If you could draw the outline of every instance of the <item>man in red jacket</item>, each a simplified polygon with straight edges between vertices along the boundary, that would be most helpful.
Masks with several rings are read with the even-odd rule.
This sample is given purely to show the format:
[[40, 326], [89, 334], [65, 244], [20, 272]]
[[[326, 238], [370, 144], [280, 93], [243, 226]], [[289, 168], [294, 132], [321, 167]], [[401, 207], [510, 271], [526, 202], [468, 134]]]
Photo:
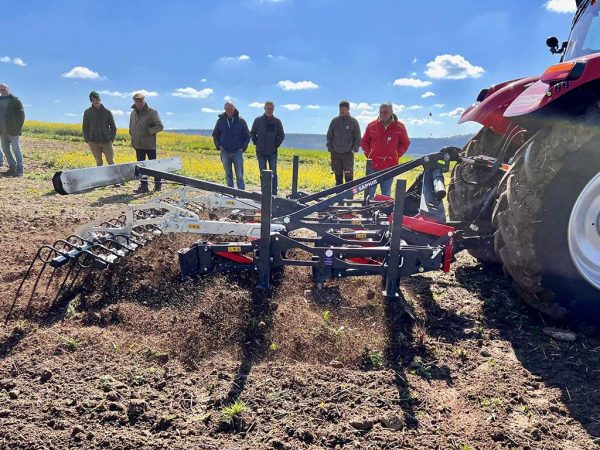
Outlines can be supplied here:
[[[368, 125], [361, 142], [361, 146], [367, 158], [372, 160], [372, 169], [370, 173], [390, 168], [398, 164], [401, 156], [405, 154], [410, 144], [407, 132], [403, 123], [399, 121], [393, 113], [393, 105], [390, 103], [383, 103], [379, 109], [379, 117]], [[382, 194], [390, 196], [393, 179], [380, 182], [380, 189]], [[375, 195], [375, 186], [366, 192], [372, 197]]]

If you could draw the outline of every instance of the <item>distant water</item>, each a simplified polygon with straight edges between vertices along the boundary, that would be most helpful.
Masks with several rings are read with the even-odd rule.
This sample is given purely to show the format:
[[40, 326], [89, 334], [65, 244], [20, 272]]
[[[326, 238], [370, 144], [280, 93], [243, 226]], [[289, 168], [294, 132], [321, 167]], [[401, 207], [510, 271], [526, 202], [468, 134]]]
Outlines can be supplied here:
[[[454, 136], [441, 138], [411, 138], [411, 145], [409, 149], [409, 154], [416, 155], [431, 153], [435, 152], [444, 147], [453, 146], [462, 148], [473, 135], [458, 135]], [[284, 147], [304, 149], [322, 150], [326, 150], [326, 136], [318, 134], [309, 134], [287, 133], [283, 145]], [[212, 130], [202, 129], [180, 129], [178, 130], [169, 130], [178, 133], [207, 136], [211, 136]]]

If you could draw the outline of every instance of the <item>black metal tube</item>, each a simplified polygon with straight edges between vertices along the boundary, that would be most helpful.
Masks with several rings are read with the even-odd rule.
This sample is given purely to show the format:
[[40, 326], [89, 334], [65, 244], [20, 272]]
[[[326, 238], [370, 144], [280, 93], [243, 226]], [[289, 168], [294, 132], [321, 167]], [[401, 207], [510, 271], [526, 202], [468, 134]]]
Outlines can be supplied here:
[[[365, 170], [365, 176], [367, 176], [371, 174], [372, 170], [372, 161], [371, 159], [367, 159], [366, 161]], [[364, 196], [365, 202], [367, 199], [369, 190], [368, 189], [364, 191]]]
[[391, 297], [397, 297], [400, 275], [400, 252], [404, 204], [406, 187], [406, 180], [397, 180], [395, 188], [395, 197], [394, 208], [392, 218], [392, 230], [390, 242], [390, 247], [387, 262], [385, 286], [385, 290], [384, 295]]
[[440, 168], [436, 168], [432, 170], [433, 187], [435, 196], [438, 201], [443, 200], [446, 196], [446, 190], [444, 182], [444, 177], [442, 172]]
[[271, 233], [272, 199], [272, 170], [263, 170], [261, 174], [261, 189], [262, 193], [261, 208], [261, 235], [259, 245], [258, 263], [257, 265], [259, 278], [257, 288], [264, 292], [268, 292], [270, 288], [271, 250]]
[[299, 165], [299, 156], [294, 154], [293, 159], [293, 166], [292, 179], [291, 194], [290, 198], [294, 199], [298, 198], [298, 187]]

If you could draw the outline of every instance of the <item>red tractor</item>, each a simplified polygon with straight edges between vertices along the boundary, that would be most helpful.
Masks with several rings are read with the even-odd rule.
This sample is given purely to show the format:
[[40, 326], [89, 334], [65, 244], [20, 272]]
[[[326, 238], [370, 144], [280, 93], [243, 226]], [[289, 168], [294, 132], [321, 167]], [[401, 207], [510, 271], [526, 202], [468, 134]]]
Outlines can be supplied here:
[[600, 4], [595, 0], [576, 0], [577, 8], [569, 39], [561, 44], [555, 36], [547, 39], [552, 54], [562, 54], [560, 63], [547, 68], [542, 75], [510, 81], [482, 90], [475, 103], [464, 112], [460, 122], [475, 121], [484, 126], [463, 150], [463, 156], [494, 158], [509, 170], [492, 172], [464, 162], [455, 165], [449, 192], [449, 213], [452, 220], [470, 222], [472, 230], [494, 236], [493, 245], [471, 249], [471, 253], [484, 264], [500, 264], [519, 292], [530, 304], [554, 317], [569, 316], [596, 325], [600, 322]]

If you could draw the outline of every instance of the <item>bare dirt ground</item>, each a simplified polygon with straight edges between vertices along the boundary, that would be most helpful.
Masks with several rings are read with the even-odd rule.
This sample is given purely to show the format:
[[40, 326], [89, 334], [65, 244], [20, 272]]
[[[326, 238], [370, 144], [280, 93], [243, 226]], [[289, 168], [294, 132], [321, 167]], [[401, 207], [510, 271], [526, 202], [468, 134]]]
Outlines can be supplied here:
[[[269, 302], [253, 296], [253, 279], [217, 275], [202, 280], [179, 280], [176, 250], [191, 242], [191, 238], [163, 236], [106, 272], [87, 278], [86, 289], [72, 301], [51, 306], [52, 298], [35, 298], [33, 318], [21, 317], [28, 296], [20, 298], [14, 317], [0, 331], [0, 449], [335, 449], [600, 449], [600, 338], [578, 334], [575, 342], [555, 341], [541, 331], [551, 324], [536, 312], [524, 307], [500, 273], [484, 272], [470, 256], [460, 254], [451, 274], [433, 273], [402, 280], [402, 293], [418, 314], [415, 324], [398, 318], [397, 305], [383, 302], [379, 279], [360, 278], [328, 283], [325, 290], [315, 295], [308, 270], [286, 268], [284, 281]], [[0, 178], [0, 239], [3, 261], [0, 271], [0, 312], [4, 320], [21, 278], [38, 247], [69, 235], [76, 227], [132, 200], [133, 183], [119, 188], [105, 188], [89, 194], [63, 197], [52, 193], [49, 171], [41, 165], [45, 148], [78, 145], [46, 140], [24, 140], [29, 162], [25, 179]], [[223, 408], [244, 401], [246, 410], [228, 423]]]

